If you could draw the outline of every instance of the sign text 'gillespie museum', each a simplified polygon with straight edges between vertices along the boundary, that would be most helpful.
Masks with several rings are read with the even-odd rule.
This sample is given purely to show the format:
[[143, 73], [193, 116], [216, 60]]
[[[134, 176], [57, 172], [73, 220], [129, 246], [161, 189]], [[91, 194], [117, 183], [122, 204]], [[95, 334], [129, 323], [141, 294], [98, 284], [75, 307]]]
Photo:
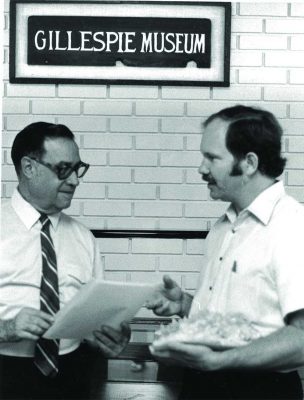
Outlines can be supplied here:
[[58, 0], [10, 0], [10, 83], [88, 83], [188, 85], [213, 86], [229, 86], [231, 3], [192, 1], [114, 1], [101, 1], [72, 0], [63, 2]]
[[28, 65], [72, 65], [113, 66], [120, 62], [127, 66], [164, 67], [186, 67], [188, 62], [194, 62], [198, 68], [210, 68], [211, 32], [211, 21], [207, 19], [137, 18], [86, 17], [85, 22], [83, 17], [55, 17], [31, 16], [28, 22]]

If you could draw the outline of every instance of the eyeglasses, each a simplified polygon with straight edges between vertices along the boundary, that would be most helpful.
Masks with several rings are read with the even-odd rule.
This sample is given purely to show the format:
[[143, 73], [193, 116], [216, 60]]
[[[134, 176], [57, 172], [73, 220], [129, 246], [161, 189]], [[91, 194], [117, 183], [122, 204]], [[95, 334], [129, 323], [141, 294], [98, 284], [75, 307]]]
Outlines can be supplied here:
[[63, 180], [67, 179], [73, 172], [76, 172], [76, 174], [78, 178], [82, 178], [90, 167], [90, 165], [81, 161], [80, 161], [73, 166], [70, 165], [64, 162], [62, 162], [56, 165], [53, 165], [49, 163], [47, 163], [32, 157], [28, 157], [40, 164], [46, 167], [52, 171], [57, 175], [58, 179]]

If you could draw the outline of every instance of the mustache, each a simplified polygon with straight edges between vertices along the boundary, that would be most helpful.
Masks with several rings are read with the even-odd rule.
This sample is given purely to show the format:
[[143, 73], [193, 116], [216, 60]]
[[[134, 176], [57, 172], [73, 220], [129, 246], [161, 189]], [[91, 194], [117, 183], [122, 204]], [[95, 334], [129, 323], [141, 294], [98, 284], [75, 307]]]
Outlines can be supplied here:
[[213, 184], [217, 183], [216, 182], [213, 177], [209, 174], [202, 174], [202, 179], [207, 182]]

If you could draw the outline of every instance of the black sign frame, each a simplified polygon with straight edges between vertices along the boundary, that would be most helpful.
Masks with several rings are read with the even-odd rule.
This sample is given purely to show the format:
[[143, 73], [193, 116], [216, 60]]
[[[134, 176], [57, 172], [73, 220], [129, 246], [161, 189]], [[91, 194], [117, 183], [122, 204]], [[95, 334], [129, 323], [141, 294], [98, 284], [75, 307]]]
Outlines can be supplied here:
[[[10, 7], [10, 52], [9, 79], [11, 83], [35, 83], [70, 84], [113, 84], [185, 86], [211, 86], [228, 87], [230, 83], [230, 48], [231, 26], [231, 2], [178, 1], [127, 0], [123, 1], [117, 0], [104, 1], [78, 0], [11, 0]], [[191, 6], [201, 10], [208, 10], [209, 14], [214, 12], [214, 20], [222, 30], [218, 38], [214, 33], [213, 42], [214, 38], [222, 41], [218, 51], [213, 43], [212, 55], [216, 60], [211, 62], [211, 67], [202, 69], [196, 68], [162, 68], [157, 67], [148, 69], [144, 67], [129, 68], [128, 71], [137, 69], [134, 75], [126, 77], [117, 66], [107, 67], [107, 72], [110, 71], [110, 75], [103, 76], [104, 68], [96, 67], [96, 75], [92, 72], [87, 76], [84, 69], [78, 69], [79, 65], [70, 67], [76, 71], [72, 74], [73, 78], [60, 75], [64, 68], [59, 71], [59, 66], [48, 65], [36, 66], [31, 71], [32, 65], [27, 65], [28, 53], [25, 59], [24, 53], [28, 52], [27, 37], [24, 33], [28, 31], [28, 25], [29, 16], [18, 15], [20, 6], [41, 7], [47, 10], [48, 6], [65, 8], [69, 11], [69, 6], [76, 7], [80, 5], [87, 5], [93, 7], [132, 7], [139, 10], [142, 6], [150, 8], [157, 7], [163, 7], [164, 11], [173, 10], [178, 14], [181, 7], [189, 11]], [[25, 25], [22, 36], [19, 28], [24, 19]], [[151, 78], [147, 76], [147, 72], [152, 71]], [[178, 16], [172, 16], [172, 20], [177, 20]], [[139, 79], [135, 74], [140, 71]], [[182, 74], [187, 74], [186, 79]], [[217, 75], [216, 80], [212, 77]], [[59, 14], [65, 16], [70, 14]]]

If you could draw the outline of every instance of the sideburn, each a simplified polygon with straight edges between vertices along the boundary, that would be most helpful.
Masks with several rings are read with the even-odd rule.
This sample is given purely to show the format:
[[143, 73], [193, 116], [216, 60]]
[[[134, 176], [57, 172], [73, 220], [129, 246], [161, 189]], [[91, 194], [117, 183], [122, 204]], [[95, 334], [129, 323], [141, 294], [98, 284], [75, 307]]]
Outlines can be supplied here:
[[240, 176], [244, 173], [243, 172], [240, 165], [241, 161], [242, 160], [239, 160], [235, 159], [230, 173], [229, 175], [232, 176]]

